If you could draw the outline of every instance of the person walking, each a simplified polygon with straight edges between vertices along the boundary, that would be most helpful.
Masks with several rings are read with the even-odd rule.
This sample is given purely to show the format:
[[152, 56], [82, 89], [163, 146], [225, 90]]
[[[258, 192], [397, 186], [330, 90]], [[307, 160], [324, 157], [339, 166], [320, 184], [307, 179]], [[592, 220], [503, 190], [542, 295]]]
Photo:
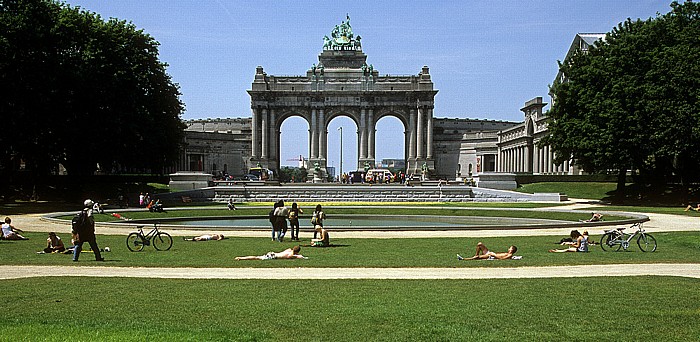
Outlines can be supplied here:
[[78, 262], [82, 247], [84, 242], [88, 242], [95, 256], [95, 261], [104, 261], [104, 258], [100, 255], [100, 250], [96, 241], [95, 230], [95, 225], [92, 208], [94, 204], [93, 200], [87, 199], [84, 202], [84, 209], [74, 219], [72, 223], [74, 232], [77, 233], [78, 241], [76, 241], [73, 253], [73, 262]]
[[278, 242], [282, 242], [287, 232], [288, 228], [287, 221], [289, 214], [289, 208], [286, 207], [283, 200], [279, 200], [279, 206], [275, 209], [275, 213], [274, 213], [277, 218], [277, 223], [278, 227], [276, 228], [278, 232]]

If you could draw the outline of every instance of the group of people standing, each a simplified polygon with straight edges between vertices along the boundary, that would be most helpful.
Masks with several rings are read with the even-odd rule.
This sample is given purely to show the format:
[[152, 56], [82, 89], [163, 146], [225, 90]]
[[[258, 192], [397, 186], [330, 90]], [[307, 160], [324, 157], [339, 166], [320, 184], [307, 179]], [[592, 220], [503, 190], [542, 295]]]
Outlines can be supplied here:
[[[300, 235], [299, 237], [300, 227], [299, 221], [300, 215], [305, 212], [300, 208], [296, 202], [293, 202], [291, 208], [286, 207], [283, 200], [279, 200], [273, 205], [273, 209], [269, 212], [269, 217], [272, 227], [272, 240], [282, 242], [289, 228], [291, 228], [291, 241], [300, 241]], [[318, 234], [321, 234], [323, 240], [324, 235], [323, 222], [327, 215], [322, 211], [322, 207], [319, 203], [312, 214], [311, 223], [314, 227], [314, 239], [316, 239]], [[325, 232], [326, 236], [329, 234]], [[330, 240], [326, 238], [325, 241]]]

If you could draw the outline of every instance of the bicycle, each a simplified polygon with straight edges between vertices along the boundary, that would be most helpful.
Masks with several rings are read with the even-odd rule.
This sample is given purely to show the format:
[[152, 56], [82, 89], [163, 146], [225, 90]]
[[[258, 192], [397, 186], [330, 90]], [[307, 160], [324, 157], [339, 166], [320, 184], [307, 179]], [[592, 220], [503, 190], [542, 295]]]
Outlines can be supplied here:
[[642, 252], [654, 252], [657, 247], [657, 242], [653, 236], [645, 232], [641, 223], [635, 223], [629, 228], [637, 229], [633, 234], [629, 234], [622, 231], [627, 228], [619, 228], [611, 230], [606, 230], [600, 241], [600, 246], [603, 251], [619, 251], [621, 247], [625, 250], [629, 249], [630, 241], [637, 236], [637, 244]]
[[143, 228], [145, 226], [137, 226], [138, 230], [137, 232], [133, 232], [129, 234], [126, 241], [127, 247], [130, 251], [137, 252], [141, 251], [148, 245], [152, 244], [155, 249], [161, 251], [167, 251], [172, 247], [173, 241], [171, 236], [165, 232], [159, 231], [157, 223], [154, 223], [154, 228], [148, 233], [144, 235]]

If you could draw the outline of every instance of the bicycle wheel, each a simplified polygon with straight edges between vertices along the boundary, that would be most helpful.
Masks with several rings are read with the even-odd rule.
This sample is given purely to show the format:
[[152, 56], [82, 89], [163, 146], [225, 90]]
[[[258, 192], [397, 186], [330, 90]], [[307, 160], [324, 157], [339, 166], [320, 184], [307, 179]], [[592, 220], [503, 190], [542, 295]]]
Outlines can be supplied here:
[[617, 234], [611, 233], [605, 233], [601, 238], [600, 243], [601, 249], [604, 251], [617, 251], [621, 248], [621, 244], [619, 242], [615, 242], [617, 237]]
[[640, 249], [644, 252], [653, 252], [657, 249], [657, 244], [655, 238], [649, 234], [642, 234], [637, 238], [637, 243]]
[[165, 251], [169, 250], [172, 246], [173, 241], [171, 237], [168, 233], [162, 232], [157, 233], [152, 239], [153, 245], [155, 249], [161, 251]]
[[127, 247], [130, 251], [134, 252], [138, 252], [143, 250], [145, 245], [144, 244], [140, 235], [140, 234], [136, 233], [132, 233], [128, 235], [126, 242]]

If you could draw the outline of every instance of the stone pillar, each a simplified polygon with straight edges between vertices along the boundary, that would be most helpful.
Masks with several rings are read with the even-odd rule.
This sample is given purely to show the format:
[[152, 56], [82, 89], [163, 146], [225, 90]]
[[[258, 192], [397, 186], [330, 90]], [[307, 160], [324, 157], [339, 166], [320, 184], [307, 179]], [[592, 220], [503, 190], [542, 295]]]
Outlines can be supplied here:
[[319, 159], [325, 159], [326, 157], [327, 146], [326, 142], [327, 138], [327, 132], [324, 113], [324, 109], [319, 109], [318, 116], [318, 122], [317, 120], [319, 135]]
[[270, 132], [268, 140], [269, 140], [269, 144], [268, 158], [273, 159], [270, 164], [274, 166], [274, 160], [279, 153], [278, 146], [279, 132], [276, 125], [276, 118], [274, 109], [270, 109], [269, 112], [269, 124], [268, 122]]
[[423, 149], [423, 124], [425, 113], [424, 114], [425, 109], [420, 105], [418, 109], [417, 126], [417, 145], [416, 156], [419, 160], [424, 158]]
[[530, 156], [532, 156], [531, 148], [530, 145], [524, 145], [523, 148], [524, 165], [522, 165], [526, 168], [522, 171], [528, 172], [532, 172], [532, 159], [530, 159]]
[[368, 112], [368, 121], [367, 126], [369, 135], [368, 140], [368, 159], [371, 159], [372, 164], [371, 167], [374, 168], [375, 160], [374, 161], [375, 155], [375, 128], [374, 113], [371, 107]]
[[[362, 162], [367, 156], [367, 134], [366, 113], [366, 109], [362, 108], [360, 113], [359, 132], [360, 133], [359, 140], [359, 152], [358, 156]], [[360, 167], [361, 163], [358, 163], [358, 170]]]
[[408, 156], [409, 160], [414, 160], [416, 157], [416, 136], [417, 138], [416, 131], [416, 109], [411, 109], [409, 116], [409, 143]]
[[268, 155], [268, 142], [269, 138], [268, 115], [268, 111], [265, 107], [264, 109], [263, 107], [262, 112], [261, 126], [262, 132], [262, 145], [261, 158], [263, 159], [267, 159]]
[[428, 159], [432, 159], [433, 149], [432, 151], [433, 145], [433, 109], [429, 107], [428, 111], [427, 120], [427, 144], [426, 148], [427, 152], [426, 151]]
[[252, 119], [251, 123], [252, 137], [251, 145], [252, 149], [252, 158], [255, 159], [259, 158], [260, 154], [259, 147], [259, 127], [258, 123], [260, 118], [259, 117], [259, 110], [252, 108]]
[[312, 109], [311, 118], [311, 124], [310, 128], [311, 134], [311, 149], [310, 158], [309, 163], [310, 161], [309, 169], [312, 169], [313, 165], [312, 159], [318, 159], [318, 144], [317, 113], [317, 109]]

